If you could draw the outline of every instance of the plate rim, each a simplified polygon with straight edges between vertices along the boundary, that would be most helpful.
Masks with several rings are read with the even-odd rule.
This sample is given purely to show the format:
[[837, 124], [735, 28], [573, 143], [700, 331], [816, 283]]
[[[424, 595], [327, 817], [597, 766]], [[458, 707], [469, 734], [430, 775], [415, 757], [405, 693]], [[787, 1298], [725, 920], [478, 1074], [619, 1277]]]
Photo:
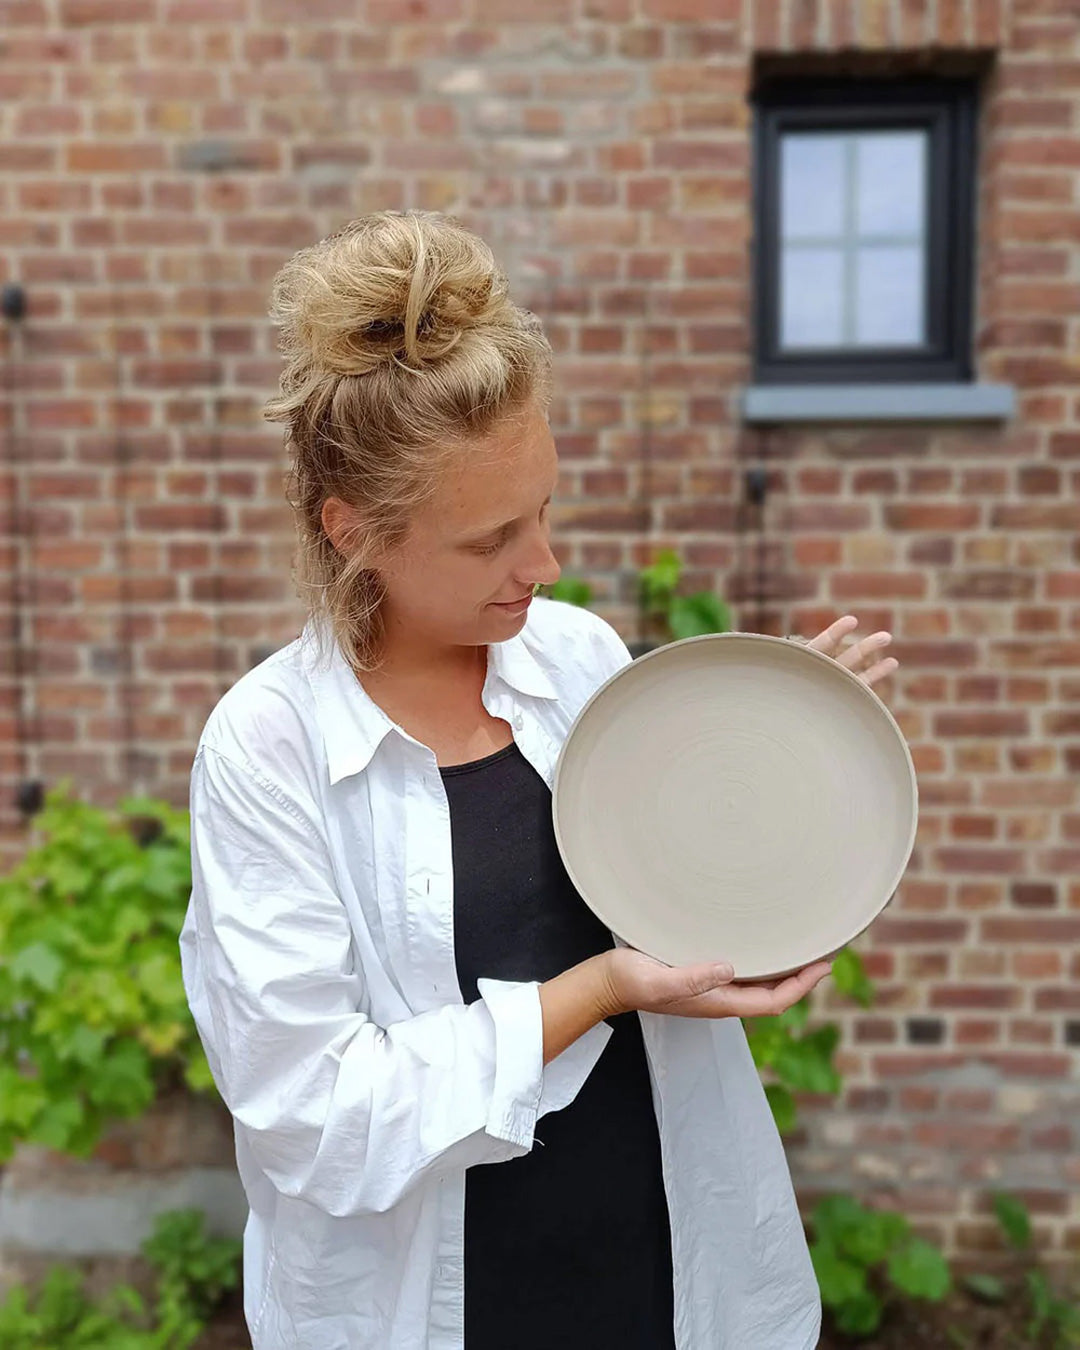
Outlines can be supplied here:
[[[566, 856], [558, 809], [559, 787], [566, 761], [566, 751], [576, 729], [608, 687], [628, 671], [675, 649], [698, 643], [714, 643], [734, 638], [751, 640], [755, 643], [781, 644], [785, 649], [807, 653], [813, 659], [826, 662], [830, 669], [838, 671], [871, 700], [877, 709], [885, 714], [901, 747], [907, 768], [912, 804], [911, 823], [902, 862], [882, 906], [833, 950], [839, 951], [865, 932], [889, 905], [906, 873], [914, 850], [919, 821], [919, 786], [911, 750], [893, 713], [879, 696], [854, 672], [834, 658], [804, 643], [796, 643], [785, 637], [742, 630], [729, 630], [721, 633], [701, 634], [668, 642], [623, 664], [597, 687], [578, 711], [560, 747], [552, 782], [552, 820], [560, 856], [573, 884], [587, 905], [620, 941], [632, 946], [585, 897], [585, 893]], [[783, 969], [735, 975], [732, 983], [749, 982], [786, 976], [805, 967], [797, 966]]]

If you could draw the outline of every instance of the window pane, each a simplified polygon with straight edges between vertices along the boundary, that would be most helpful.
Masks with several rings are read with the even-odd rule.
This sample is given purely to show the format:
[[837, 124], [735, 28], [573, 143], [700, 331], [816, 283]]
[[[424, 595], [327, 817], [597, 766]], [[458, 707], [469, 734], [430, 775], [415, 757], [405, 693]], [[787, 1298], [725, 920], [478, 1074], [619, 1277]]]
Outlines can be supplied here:
[[867, 132], [856, 137], [856, 230], [861, 237], [870, 234], [922, 236], [924, 231], [926, 179], [925, 162], [926, 132]]
[[783, 348], [840, 345], [843, 334], [843, 250], [838, 248], [785, 247], [782, 254], [780, 297], [780, 341]]
[[783, 135], [781, 142], [781, 207], [780, 228], [782, 240], [836, 238], [844, 233], [846, 158], [846, 135], [825, 133], [791, 133]]
[[861, 345], [914, 345], [924, 341], [924, 300], [923, 253], [920, 247], [860, 247], [857, 257], [856, 305], [856, 342]]

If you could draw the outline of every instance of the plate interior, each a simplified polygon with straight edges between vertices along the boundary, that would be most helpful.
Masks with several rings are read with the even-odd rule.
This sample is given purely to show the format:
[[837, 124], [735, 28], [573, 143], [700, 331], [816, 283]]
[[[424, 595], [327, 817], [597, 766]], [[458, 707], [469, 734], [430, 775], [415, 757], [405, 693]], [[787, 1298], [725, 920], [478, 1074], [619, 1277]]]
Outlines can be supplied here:
[[583, 707], [563, 747], [556, 773], [553, 808], [557, 841], [567, 870], [584, 899], [610, 929], [632, 945], [672, 965], [727, 958], [740, 979], [759, 979], [793, 970], [846, 945], [887, 905], [911, 857], [917, 816], [917, 787], [910, 752], [892, 715], [873, 691], [833, 660], [807, 648], [765, 635], [732, 633], [678, 641], [639, 659], [613, 676]]

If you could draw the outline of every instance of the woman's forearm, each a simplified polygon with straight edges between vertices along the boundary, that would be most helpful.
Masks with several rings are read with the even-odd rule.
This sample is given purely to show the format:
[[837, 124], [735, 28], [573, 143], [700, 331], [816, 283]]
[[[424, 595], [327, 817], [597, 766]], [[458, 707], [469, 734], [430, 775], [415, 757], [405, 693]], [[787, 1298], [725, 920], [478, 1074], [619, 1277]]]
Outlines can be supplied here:
[[607, 953], [602, 953], [576, 965], [540, 985], [539, 989], [543, 1023], [543, 1062], [547, 1064], [581, 1036], [616, 1010], [612, 1005], [610, 984], [607, 975]]

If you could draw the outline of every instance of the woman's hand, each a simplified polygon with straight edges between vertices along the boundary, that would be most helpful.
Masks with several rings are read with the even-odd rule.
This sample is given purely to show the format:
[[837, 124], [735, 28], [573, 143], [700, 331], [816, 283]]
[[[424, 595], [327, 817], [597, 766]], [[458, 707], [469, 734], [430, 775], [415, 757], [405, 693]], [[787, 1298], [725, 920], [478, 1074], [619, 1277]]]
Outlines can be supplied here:
[[669, 966], [630, 947], [620, 947], [602, 954], [604, 1017], [635, 1010], [703, 1018], [748, 1017], [779, 1014], [799, 1001], [831, 971], [830, 960], [815, 962], [792, 975], [753, 984], [732, 984], [731, 964], [709, 963], [678, 967]]
[[884, 657], [884, 652], [892, 640], [892, 635], [886, 631], [877, 632], [841, 650], [841, 641], [858, 628], [858, 618], [846, 614], [805, 644], [833, 658], [852, 671], [869, 686], [894, 673], [900, 664], [895, 657]]

